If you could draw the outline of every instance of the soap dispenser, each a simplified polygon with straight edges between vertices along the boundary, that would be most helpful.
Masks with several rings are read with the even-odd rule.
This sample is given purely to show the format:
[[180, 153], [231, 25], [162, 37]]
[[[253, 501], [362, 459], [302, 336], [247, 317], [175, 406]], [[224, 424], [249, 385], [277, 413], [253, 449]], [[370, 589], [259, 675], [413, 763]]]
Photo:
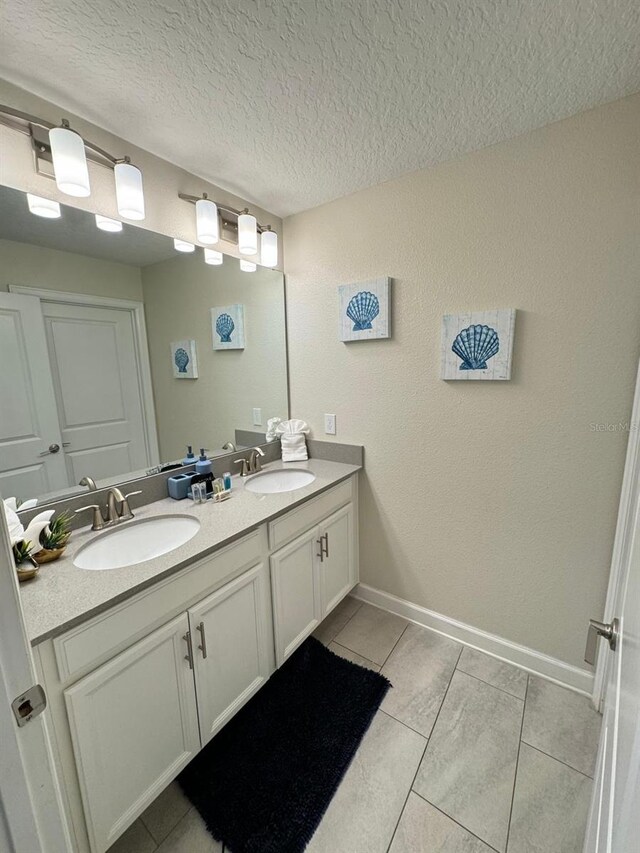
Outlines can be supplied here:
[[192, 450], [192, 446], [187, 446], [187, 450], [188, 452], [186, 457], [182, 461], [182, 465], [190, 465], [196, 463], [196, 458]]
[[208, 474], [212, 472], [212, 465], [211, 460], [207, 457], [205, 452], [207, 448], [200, 448], [200, 455], [198, 460], [196, 463], [196, 474]]

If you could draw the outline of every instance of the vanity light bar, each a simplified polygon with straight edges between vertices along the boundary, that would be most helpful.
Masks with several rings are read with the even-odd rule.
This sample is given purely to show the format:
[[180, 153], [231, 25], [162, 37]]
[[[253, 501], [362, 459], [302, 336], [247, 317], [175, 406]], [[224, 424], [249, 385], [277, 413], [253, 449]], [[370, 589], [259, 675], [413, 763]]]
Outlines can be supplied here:
[[[208, 198], [206, 193], [199, 197], [179, 192], [179, 198], [196, 206], [196, 231], [198, 242], [211, 245], [219, 240], [220, 230], [220, 219], [224, 226], [238, 231], [238, 247], [241, 254], [252, 256], [258, 254], [258, 235], [260, 235], [260, 262], [263, 266], [274, 267], [278, 264], [278, 240], [276, 232], [272, 231], [270, 225], [263, 226], [258, 223], [256, 217], [249, 213], [249, 209], [238, 210], [227, 205], [214, 202]], [[211, 218], [215, 207], [216, 230], [210, 223], [208, 231], [204, 221], [205, 210]], [[204, 207], [204, 202], [211, 207]]]
[[[0, 124], [30, 136], [36, 159], [36, 171], [41, 175], [55, 178], [58, 188], [62, 193], [77, 197], [86, 197], [90, 195], [90, 186], [87, 160], [112, 169], [114, 173], [116, 199], [119, 215], [126, 219], [141, 220], [145, 218], [144, 199], [141, 170], [131, 164], [129, 157], [117, 158], [95, 144], [83, 138], [75, 131], [71, 129], [67, 120], [63, 118], [60, 127], [38, 117], [0, 104]], [[54, 172], [53, 176], [39, 169], [39, 160], [52, 161]]]

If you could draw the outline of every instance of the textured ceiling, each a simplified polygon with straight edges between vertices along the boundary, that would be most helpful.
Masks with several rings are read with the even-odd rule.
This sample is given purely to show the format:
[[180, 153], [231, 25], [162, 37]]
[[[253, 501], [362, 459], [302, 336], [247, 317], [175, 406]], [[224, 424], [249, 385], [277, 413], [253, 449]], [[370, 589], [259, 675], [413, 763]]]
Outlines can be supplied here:
[[217, 0], [4, 0], [0, 20], [0, 74], [13, 82], [277, 214], [286, 215], [510, 137], [640, 89], [640, 4], [635, 0], [438, 0]]

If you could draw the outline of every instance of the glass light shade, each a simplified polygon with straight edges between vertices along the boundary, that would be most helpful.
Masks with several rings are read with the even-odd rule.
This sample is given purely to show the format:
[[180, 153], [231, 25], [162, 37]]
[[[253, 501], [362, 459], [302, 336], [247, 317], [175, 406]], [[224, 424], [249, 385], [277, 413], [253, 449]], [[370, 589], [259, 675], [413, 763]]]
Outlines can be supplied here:
[[261, 264], [267, 267], [274, 267], [277, 265], [278, 259], [277, 234], [270, 230], [264, 230], [261, 235]]
[[46, 218], [61, 218], [61, 210], [58, 202], [47, 199], [28, 193], [27, 196], [28, 207], [31, 213]]
[[223, 254], [216, 250], [208, 248], [204, 248], [204, 255], [205, 263], [212, 265], [221, 265], [223, 262]]
[[197, 238], [200, 243], [205, 244], [213, 244], [219, 242], [219, 235], [218, 212], [217, 206], [212, 200], [202, 198], [198, 200], [195, 205], [196, 209], [196, 222]]
[[145, 216], [145, 208], [141, 170], [126, 161], [115, 165], [114, 170], [117, 206], [119, 214], [125, 219], [136, 220], [143, 220]]
[[195, 245], [189, 242], [174, 238], [174, 247], [177, 251], [185, 253], [190, 253], [195, 251]]
[[257, 254], [257, 221], [255, 216], [243, 213], [238, 216], [238, 244], [240, 253], [250, 255]]
[[60, 191], [68, 195], [79, 197], [86, 197], [90, 195], [90, 188], [88, 168], [84, 143], [81, 136], [74, 131], [66, 127], [56, 127], [48, 131], [56, 183]]
[[255, 272], [257, 267], [256, 263], [246, 260], [240, 258], [240, 269], [245, 272]]
[[101, 230], [112, 233], [122, 232], [123, 227], [122, 222], [97, 214], [95, 216], [96, 226]]

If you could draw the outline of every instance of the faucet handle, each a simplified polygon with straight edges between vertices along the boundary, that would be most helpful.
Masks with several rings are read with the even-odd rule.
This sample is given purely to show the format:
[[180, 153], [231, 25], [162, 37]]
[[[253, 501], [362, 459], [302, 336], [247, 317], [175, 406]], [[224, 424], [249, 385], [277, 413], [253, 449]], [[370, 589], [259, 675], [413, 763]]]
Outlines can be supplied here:
[[133, 496], [141, 494], [143, 490], [138, 490], [125, 494], [121, 503], [121, 508], [120, 521], [128, 520], [134, 517], [130, 507], [128, 499]]
[[238, 459], [234, 460], [234, 464], [241, 464], [241, 476], [246, 477], [249, 473], [249, 464], [247, 459]]
[[82, 507], [75, 510], [76, 514], [89, 510], [93, 510], [92, 523], [92, 530], [96, 531], [103, 529], [105, 525], [99, 504], [94, 504]]

